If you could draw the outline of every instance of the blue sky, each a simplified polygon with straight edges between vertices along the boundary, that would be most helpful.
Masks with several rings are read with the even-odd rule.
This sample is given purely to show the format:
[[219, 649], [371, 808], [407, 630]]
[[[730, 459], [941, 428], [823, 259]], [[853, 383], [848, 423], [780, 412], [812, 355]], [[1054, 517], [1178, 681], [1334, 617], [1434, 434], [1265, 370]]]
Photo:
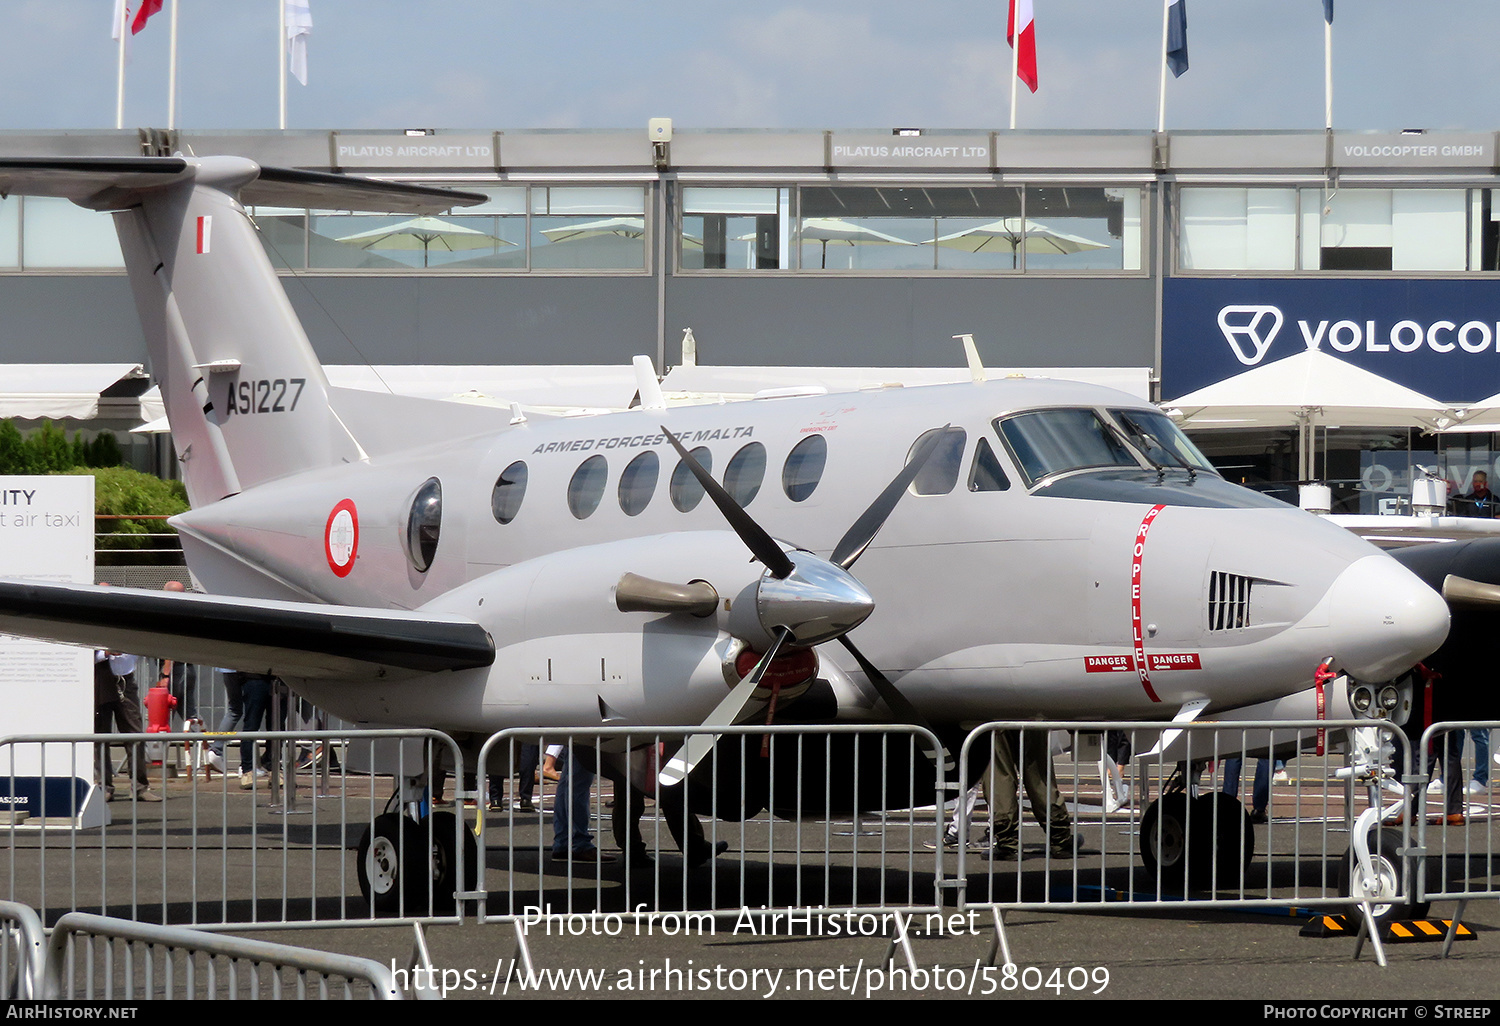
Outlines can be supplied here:
[[[1009, 50], [1004, 44], [1006, 0], [803, 0], [312, 0], [311, 84], [289, 86], [289, 128], [642, 128], [652, 116], [669, 116], [681, 128], [1005, 128], [1009, 119]], [[1500, 4], [1481, 0], [1338, 0], [1334, 43], [1335, 125], [1346, 129], [1500, 129]], [[1167, 126], [1192, 129], [1318, 129], [1323, 125], [1323, 41], [1321, 0], [1189, 0], [1190, 71], [1168, 85]], [[1162, 7], [1160, 0], [1035, 0], [1041, 91], [1021, 96], [1019, 128], [1146, 129], [1155, 127]], [[115, 55], [108, 31], [112, 0], [3, 0], [6, 29], [0, 52], [0, 129], [112, 128], [115, 109]], [[276, 127], [277, 0], [181, 0], [180, 128], [263, 130]], [[126, 127], [166, 123], [167, 12], [135, 39], [127, 72]]]

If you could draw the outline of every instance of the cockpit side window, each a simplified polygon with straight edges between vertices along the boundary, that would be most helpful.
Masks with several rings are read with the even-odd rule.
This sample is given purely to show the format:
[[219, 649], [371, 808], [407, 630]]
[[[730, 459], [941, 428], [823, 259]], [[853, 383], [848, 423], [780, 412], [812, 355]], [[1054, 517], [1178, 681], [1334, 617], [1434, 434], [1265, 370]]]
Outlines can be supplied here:
[[977, 442], [968, 480], [968, 487], [971, 492], [992, 491], [1004, 491], [1009, 489], [1010, 483], [1000, 462], [986, 438], [982, 437]]
[[943, 436], [936, 442], [936, 447], [912, 482], [910, 490], [915, 495], [937, 495], [950, 493], [956, 485], [962, 468], [962, 459], [968, 435], [962, 428], [949, 427], [933, 429], [923, 433], [913, 444], [907, 456], [908, 464], [928, 439], [935, 435]]
[[1079, 469], [1117, 466], [1137, 468], [1141, 466], [1136, 457], [1094, 410], [1085, 408], [1043, 410], [1017, 414], [997, 421], [996, 426], [1030, 486], [1047, 476]]
[[1131, 443], [1141, 448], [1151, 462], [1167, 466], [1216, 473], [1215, 468], [1167, 415], [1158, 411], [1129, 409], [1111, 409], [1110, 413], [1122, 426]]

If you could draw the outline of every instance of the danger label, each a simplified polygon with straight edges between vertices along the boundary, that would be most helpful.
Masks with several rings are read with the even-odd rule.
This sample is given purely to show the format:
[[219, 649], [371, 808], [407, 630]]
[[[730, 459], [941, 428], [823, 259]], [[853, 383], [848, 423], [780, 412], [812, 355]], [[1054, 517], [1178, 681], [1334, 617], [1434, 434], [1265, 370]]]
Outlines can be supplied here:
[[1085, 670], [1090, 673], [1107, 672], [1133, 672], [1135, 668], [1134, 658], [1129, 655], [1111, 655], [1107, 656], [1093, 656], [1085, 657]]
[[1202, 669], [1198, 653], [1177, 653], [1175, 654], [1150, 654], [1149, 661], [1151, 670], [1171, 670]]

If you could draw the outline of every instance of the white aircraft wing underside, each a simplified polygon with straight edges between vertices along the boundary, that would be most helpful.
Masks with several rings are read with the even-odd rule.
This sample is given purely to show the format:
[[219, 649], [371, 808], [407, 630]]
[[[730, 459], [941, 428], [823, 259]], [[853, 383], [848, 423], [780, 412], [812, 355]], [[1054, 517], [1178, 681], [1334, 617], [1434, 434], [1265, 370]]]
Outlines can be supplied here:
[[485, 628], [462, 617], [283, 601], [250, 600], [112, 588], [0, 580], [0, 632], [77, 645], [287, 677], [357, 681], [394, 680], [436, 672], [489, 666], [494, 660], [494, 644]]

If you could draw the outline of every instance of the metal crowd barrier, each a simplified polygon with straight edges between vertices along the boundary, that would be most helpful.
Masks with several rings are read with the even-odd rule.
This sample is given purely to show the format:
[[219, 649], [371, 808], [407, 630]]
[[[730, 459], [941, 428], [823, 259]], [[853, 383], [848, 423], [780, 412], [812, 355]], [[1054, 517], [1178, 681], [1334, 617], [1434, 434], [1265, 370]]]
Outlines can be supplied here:
[[[958, 866], [959, 907], [994, 909], [998, 945], [1007, 953], [1002, 913], [1016, 909], [1089, 910], [1132, 908], [1264, 908], [1351, 911], [1350, 889], [1362, 879], [1350, 850], [1357, 833], [1364, 832], [1380, 876], [1372, 895], [1398, 892], [1400, 901], [1371, 901], [1378, 915], [1422, 905], [1420, 857], [1403, 795], [1426, 780], [1410, 773], [1409, 742], [1399, 730], [1381, 721], [1280, 721], [1145, 723], [999, 721], [983, 725], [968, 735], [960, 762], [960, 789], [984, 783], [990, 804], [981, 815], [959, 808], [955, 816], [956, 839], [968, 849]], [[1098, 736], [1122, 731], [1133, 754], [1117, 778], [1102, 759]], [[1256, 759], [1266, 760], [1264, 824], [1251, 821], [1257, 786], [1248, 770]], [[1013, 796], [1018, 775], [1031, 800], [1025, 819]], [[1272, 772], [1272, 754], [1286, 760], [1292, 775], [1283, 783]], [[1351, 746], [1363, 754], [1354, 771], [1348, 765]], [[1379, 796], [1374, 810], [1360, 818], [1370, 806], [1371, 783]], [[979, 845], [973, 841], [980, 830], [990, 831]]]
[[[1422, 901], [1456, 900], [1459, 905], [1445, 942], [1444, 955], [1451, 947], [1454, 932], [1470, 900], [1500, 898], [1500, 883], [1495, 878], [1500, 869], [1500, 854], [1494, 830], [1500, 803], [1500, 766], [1493, 762], [1489, 744], [1490, 732], [1500, 727], [1500, 721], [1446, 721], [1433, 724], [1423, 732], [1416, 750], [1426, 769], [1413, 786], [1427, 785], [1417, 826], [1417, 846], [1424, 854], [1425, 867], [1417, 882]], [[1473, 741], [1474, 757], [1467, 765], [1463, 755], [1466, 742]]]
[[[676, 913], [741, 916], [777, 909], [796, 909], [811, 922], [823, 912], [856, 909], [873, 914], [940, 910], [941, 845], [937, 843], [945, 779], [927, 752], [942, 749], [929, 731], [906, 725], [742, 726], [720, 728], [716, 744], [692, 777], [692, 812], [680, 786], [663, 786], [661, 774], [693, 728], [617, 727], [576, 732], [512, 728], [488, 738], [479, 756], [479, 795], [494, 798], [488, 782], [522, 765], [522, 779], [550, 745], [561, 745], [563, 760], [599, 778], [587, 792], [583, 825], [591, 835], [555, 832], [557, 802], [567, 807], [567, 782], [552, 783], [545, 807], [541, 791], [513, 793], [503, 811], [490, 811], [483, 819], [478, 851], [480, 863], [503, 874], [500, 886], [476, 893], [479, 921], [532, 921], [532, 928], [563, 930], [590, 916], [659, 921], [664, 929], [674, 929]], [[624, 771], [612, 770], [600, 753], [629, 754]], [[590, 847], [606, 855], [621, 848], [616, 862], [601, 867]]]
[[152, 925], [84, 913], [68, 913], [55, 924], [47, 951], [41, 996], [48, 1000], [259, 999], [359, 998], [398, 1000], [405, 998], [390, 967], [369, 959], [236, 937], [187, 928]]
[[[462, 823], [448, 813], [425, 817], [423, 829], [401, 825], [400, 805], [430, 812], [429, 796], [409, 781], [431, 780], [442, 765], [463, 766], [456, 743], [430, 729], [372, 731], [259, 732], [217, 736], [196, 733], [20, 736], [0, 738], [0, 800], [12, 812], [0, 826], [0, 897], [35, 907], [45, 923], [73, 910], [203, 929], [299, 928], [410, 920], [457, 922], [452, 882], [473, 867], [450, 862], [451, 878], [415, 874], [386, 889], [372, 906], [361, 898], [360, 875], [383, 863], [362, 857], [370, 847], [397, 868], [412, 850], [464, 853]], [[187, 775], [171, 776], [171, 758], [148, 767], [149, 795], [136, 792], [129, 753], [139, 745], [142, 761], [150, 761], [155, 746], [199, 748], [223, 740], [225, 772], [212, 771], [203, 752], [194, 750]], [[99, 748], [117, 762], [114, 801], [92, 785]], [[238, 773], [240, 746], [262, 744], [248, 777]]]
[[44, 930], [36, 912], [24, 904], [0, 901], [0, 1000], [31, 1000], [39, 997], [43, 990], [43, 972], [45, 963], [46, 941]]

